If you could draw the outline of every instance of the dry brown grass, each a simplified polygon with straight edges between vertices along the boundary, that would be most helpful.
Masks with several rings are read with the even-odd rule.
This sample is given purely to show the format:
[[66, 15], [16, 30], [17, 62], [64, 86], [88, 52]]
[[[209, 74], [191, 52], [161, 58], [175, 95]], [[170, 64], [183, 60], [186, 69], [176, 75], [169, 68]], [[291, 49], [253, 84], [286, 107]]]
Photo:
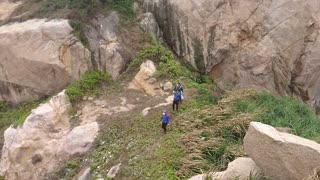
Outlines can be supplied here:
[[[249, 97], [257, 92], [254, 90], [237, 90], [225, 94], [223, 98], [219, 101], [217, 106], [206, 106], [200, 109], [194, 109], [188, 112], [184, 112], [177, 117], [178, 126], [179, 126], [183, 129], [184, 133], [183, 137], [181, 139], [180, 144], [186, 153], [187, 154], [182, 160], [182, 165], [177, 173], [177, 177], [189, 177], [195, 173], [201, 173], [209, 171], [217, 171], [224, 170], [229, 162], [228, 157], [237, 157], [246, 156], [242, 146], [242, 140], [245, 134], [247, 128], [250, 122], [253, 118], [253, 115], [248, 113], [235, 113], [232, 107], [233, 103], [237, 100]], [[221, 156], [221, 164], [218, 165], [210, 164], [202, 152], [207, 149], [214, 149], [225, 143], [227, 144], [226, 151], [226, 155]], [[235, 137], [229, 137], [225, 135], [229, 133]]]

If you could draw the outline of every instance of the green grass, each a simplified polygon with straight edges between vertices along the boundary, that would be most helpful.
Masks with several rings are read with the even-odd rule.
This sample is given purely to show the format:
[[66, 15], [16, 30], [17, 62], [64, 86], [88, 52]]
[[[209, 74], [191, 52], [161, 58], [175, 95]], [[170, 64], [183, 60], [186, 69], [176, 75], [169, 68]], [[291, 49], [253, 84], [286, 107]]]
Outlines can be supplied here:
[[252, 113], [256, 115], [254, 120], [262, 122], [271, 125], [275, 127], [287, 127], [291, 128], [294, 134], [307, 138], [312, 139], [319, 141], [320, 139], [320, 121], [317, 117], [315, 113], [312, 109], [302, 102], [293, 98], [289, 97], [283, 97], [275, 96], [270, 93], [266, 92], [262, 92], [255, 95], [247, 99], [237, 101], [234, 105], [234, 110], [238, 112]]
[[133, 70], [138, 68], [138, 66], [142, 64], [145, 60], [151, 60], [156, 63], [157, 67], [157, 71], [154, 75], [158, 78], [170, 79], [175, 80], [181, 77], [182, 76], [188, 76], [188, 71], [183, 70], [182, 68], [177, 62], [172, 52], [168, 50], [160, 44], [154, 40], [150, 40], [149, 44], [144, 48], [139, 51], [137, 55], [129, 65], [129, 70]]
[[198, 109], [204, 106], [209, 105], [216, 105], [216, 104], [220, 97], [218, 96], [220, 95], [214, 95], [213, 92], [221, 91], [220, 93], [222, 94], [223, 92], [213, 83], [209, 81], [207, 81], [207, 77], [205, 76], [200, 76], [201, 78], [195, 80], [191, 80], [187, 85], [186, 88], [191, 89], [189, 88], [193, 88], [197, 90], [198, 94], [195, 98], [191, 100], [185, 105], [180, 108], [184, 111], [187, 110]]
[[[16, 125], [20, 125], [23, 124], [26, 118], [31, 112], [31, 110], [39, 106], [39, 104], [43, 102], [45, 100], [38, 100], [40, 101], [35, 101], [22, 103], [20, 104], [16, 107], [9, 107], [9, 105], [7, 105], [5, 109], [0, 110], [0, 129], [6, 128], [12, 124]], [[3, 104], [5, 103], [0, 103]]]
[[99, 88], [102, 84], [107, 82], [111, 82], [111, 79], [109, 75], [105, 73], [98, 71], [88, 71], [83, 75], [79, 81], [75, 81], [73, 82], [67, 87], [66, 92], [72, 102], [73, 101], [80, 100], [83, 96], [88, 95], [97, 95], [99, 90]]
[[[94, 15], [97, 11], [99, 9], [110, 8], [120, 12], [120, 13], [125, 15], [129, 17], [133, 17], [134, 16], [133, 5], [133, 1], [131, 0], [47, 0], [40, 2], [43, 4], [42, 5], [39, 10], [34, 13], [36, 14], [34, 15], [47, 17], [59, 10], [65, 9], [69, 10], [72, 16], [70, 17], [80, 19], [85, 19], [89, 16], [90, 16]], [[36, 2], [40, 0], [34, 0], [34, 3], [38, 3]]]
[[162, 178], [169, 179], [176, 179], [176, 172], [179, 168], [181, 162], [180, 160], [184, 155], [183, 149], [179, 146], [177, 140], [181, 137], [182, 133], [179, 129], [173, 129], [170, 123], [168, 132], [165, 136], [161, 131], [161, 123], [159, 119], [159, 114], [148, 118], [144, 118], [139, 115], [132, 119], [115, 123], [107, 128], [103, 129], [92, 150], [83, 156], [67, 162], [60, 172], [57, 173], [61, 176], [58, 176], [67, 179], [73, 178], [83, 165], [90, 166], [92, 170], [92, 174], [93, 178], [106, 177], [109, 169], [113, 166], [121, 162], [122, 166], [121, 170], [118, 174], [122, 177], [133, 177], [139, 179], [158, 179]]

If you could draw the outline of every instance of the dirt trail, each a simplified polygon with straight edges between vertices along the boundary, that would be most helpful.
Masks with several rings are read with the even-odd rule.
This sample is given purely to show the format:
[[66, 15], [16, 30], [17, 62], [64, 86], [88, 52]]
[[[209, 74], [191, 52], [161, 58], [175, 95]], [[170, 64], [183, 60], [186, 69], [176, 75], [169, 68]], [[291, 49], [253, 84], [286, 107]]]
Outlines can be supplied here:
[[[169, 95], [153, 97], [149, 96], [144, 93], [124, 88], [119, 88], [120, 90], [106, 93], [97, 99], [85, 101], [80, 107], [84, 109], [90, 105], [92, 109], [92, 113], [99, 113], [96, 119], [100, 126], [100, 137], [97, 138], [96, 144], [88, 154], [78, 158], [81, 163], [74, 170], [78, 175], [67, 174], [69, 172], [60, 172], [58, 177], [72, 177], [79, 176], [87, 167], [94, 166], [92, 176], [96, 178], [104, 178], [110, 169], [121, 162], [121, 167], [115, 179], [137, 179], [141, 178], [145, 179], [146, 174], [140, 168], [141, 161], [152, 157], [156, 150], [160, 147], [160, 143], [165, 136], [162, 131], [161, 126], [160, 116], [163, 109], [167, 109], [171, 117], [171, 122], [168, 128], [168, 135], [174, 128], [176, 115], [172, 113], [172, 104], [169, 105], [152, 108], [146, 116], [142, 116], [142, 111], [148, 107], [154, 107], [160, 104], [164, 104]], [[185, 97], [191, 96], [195, 93], [188, 89], [185, 93]], [[92, 108], [92, 104], [98, 105]], [[115, 109], [112, 111], [108, 110]]]

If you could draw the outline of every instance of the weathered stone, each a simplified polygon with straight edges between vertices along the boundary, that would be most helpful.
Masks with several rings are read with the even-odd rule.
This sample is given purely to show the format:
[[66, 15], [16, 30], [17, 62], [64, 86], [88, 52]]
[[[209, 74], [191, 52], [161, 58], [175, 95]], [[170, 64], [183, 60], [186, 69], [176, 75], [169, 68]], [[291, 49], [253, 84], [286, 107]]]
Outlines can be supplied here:
[[262, 170], [264, 175], [274, 180], [282, 180], [286, 179], [295, 180], [300, 180], [312, 174], [314, 169], [320, 166], [320, 144], [313, 141], [290, 134], [280, 132], [271, 126], [256, 122], [251, 122], [249, 129], [244, 139], [244, 147], [246, 152]]
[[22, 1], [16, 0], [18, 1], [6, 0], [0, 0], [0, 21], [3, 20], [7, 19], [14, 11], [18, 6], [22, 4]]
[[109, 171], [107, 175], [108, 178], [115, 178], [120, 169], [121, 165], [121, 163], [120, 163], [117, 165], [112, 167]]
[[35, 99], [61, 91], [71, 80], [77, 80], [86, 71], [91, 68], [90, 52], [86, 49], [72, 33], [72, 29], [67, 20], [53, 20], [49, 21], [45, 19], [35, 19], [24, 22], [5, 25], [0, 27], [0, 101], [7, 101], [15, 103]]
[[154, 14], [166, 41], [178, 56], [185, 58], [188, 62], [200, 71], [205, 72], [223, 88], [262, 87], [284, 95], [293, 93], [315, 106], [320, 106], [320, 65], [318, 61], [320, 54], [320, 27], [320, 1], [316, 0], [275, 1], [251, 0], [232, 1], [214, 0], [144, 0], [144, 9]]
[[99, 64], [99, 69], [109, 73], [114, 80], [115, 80], [119, 77], [120, 73], [124, 71], [126, 66], [127, 62], [123, 57], [122, 55], [124, 50], [123, 49], [119, 43], [111, 43], [107, 45], [101, 45], [100, 48], [100, 58], [101, 64]]
[[253, 160], [249, 158], [242, 157], [234, 160], [234, 161], [229, 163], [227, 170], [226, 170], [222, 172], [217, 172], [206, 174], [194, 176], [195, 177], [190, 178], [190, 180], [204, 180], [209, 177], [211, 177], [211, 179], [218, 180], [226, 180], [235, 179], [242, 180], [246, 180], [251, 176], [257, 178], [261, 177], [261, 171], [259, 167], [257, 167], [257, 166]]
[[88, 37], [90, 48], [94, 55], [94, 64], [98, 70], [108, 72], [115, 81], [118, 77], [125, 69], [128, 60], [127, 56], [127, 52], [125, 48], [119, 43], [118, 33], [119, 23], [119, 16], [117, 12], [113, 11], [108, 15], [104, 17], [99, 17], [91, 22], [92, 26], [88, 27], [86, 32], [86, 36]]
[[157, 81], [157, 79], [153, 78], [151, 78], [148, 80], [149, 84], [155, 84]]
[[154, 89], [155, 86], [147, 82], [149, 81], [145, 79], [150, 79], [155, 72], [156, 72], [156, 68], [153, 62], [149, 60], [148, 60], [141, 64], [140, 69], [140, 70], [134, 78], [130, 83], [129, 85], [129, 89], [133, 89], [142, 91], [150, 95], [154, 96], [159, 93], [158, 92], [158, 91]]
[[87, 168], [83, 173], [78, 179], [79, 180], [91, 180], [90, 176], [92, 176], [90, 174], [91, 168]]
[[173, 84], [170, 82], [166, 82], [163, 86], [163, 90], [166, 91], [172, 91], [173, 89]]
[[70, 119], [68, 114], [71, 104], [67, 96], [62, 92], [59, 94], [51, 98], [49, 102], [41, 105], [32, 111], [25, 121], [22, 127], [15, 128], [11, 127], [6, 130], [4, 134], [4, 143], [0, 165], [0, 175], [7, 179], [42, 179], [46, 173], [50, 173], [58, 168], [64, 162], [68, 160], [75, 155], [79, 155], [89, 150], [99, 130], [98, 124], [94, 122], [75, 127], [74, 129], [71, 129], [70, 123]]
[[157, 39], [161, 36], [161, 32], [157, 22], [153, 14], [149, 12], [147, 13], [145, 13], [144, 16], [143, 20], [140, 22], [140, 26], [143, 30], [145, 32], [152, 36], [153, 38]]

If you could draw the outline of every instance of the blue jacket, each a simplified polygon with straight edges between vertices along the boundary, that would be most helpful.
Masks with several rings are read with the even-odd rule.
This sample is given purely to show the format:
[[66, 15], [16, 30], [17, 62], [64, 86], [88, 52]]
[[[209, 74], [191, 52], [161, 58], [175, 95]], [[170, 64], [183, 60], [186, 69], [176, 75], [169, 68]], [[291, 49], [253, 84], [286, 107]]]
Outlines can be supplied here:
[[162, 115], [161, 120], [162, 122], [168, 124], [169, 122], [169, 117], [166, 113], [165, 115]]
[[181, 94], [179, 93], [175, 93], [174, 96], [174, 100], [181, 100]]

